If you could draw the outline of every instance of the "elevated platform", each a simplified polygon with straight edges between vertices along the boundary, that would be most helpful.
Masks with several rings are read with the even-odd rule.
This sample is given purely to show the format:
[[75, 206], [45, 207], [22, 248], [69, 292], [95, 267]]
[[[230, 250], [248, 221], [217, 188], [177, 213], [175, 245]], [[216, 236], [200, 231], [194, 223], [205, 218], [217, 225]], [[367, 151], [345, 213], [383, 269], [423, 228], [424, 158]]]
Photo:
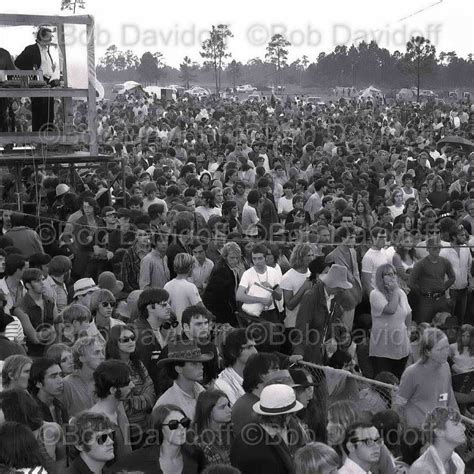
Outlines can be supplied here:
[[110, 155], [93, 155], [81, 153], [60, 153], [56, 154], [48, 152], [47, 156], [43, 156], [39, 154], [35, 154], [25, 155], [14, 153], [0, 154], [0, 166], [6, 166], [19, 164], [23, 166], [33, 164], [37, 166], [42, 165], [81, 164], [88, 164], [107, 163], [115, 161], [118, 162], [122, 162]]
[[87, 97], [90, 90], [86, 89], [71, 88], [61, 87], [38, 87], [40, 88], [27, 87], [15, 88], [7, 87], [1, 88], [0, 86], [0, 98], [29, 97], [41, 97], [64, 98]]
[[0, 133], [0, 144], [8, 144], [12, 143], [28, 145], [31, 144], [58, 145], [79, 145], [90, 144], [90, 133], [64, 133], [53, 131], [42, 131], [40, 132], [28, 132], [16, 133], [12, 132], [8, 133]]

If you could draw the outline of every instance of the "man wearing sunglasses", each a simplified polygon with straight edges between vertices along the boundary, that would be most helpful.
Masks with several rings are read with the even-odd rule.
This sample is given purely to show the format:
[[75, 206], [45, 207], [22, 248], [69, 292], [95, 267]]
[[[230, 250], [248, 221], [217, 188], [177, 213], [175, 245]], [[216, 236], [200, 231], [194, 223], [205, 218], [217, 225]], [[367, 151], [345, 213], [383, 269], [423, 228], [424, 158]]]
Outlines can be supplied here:
[[356, 422], [349, 426], [347, 429], [343, 445], [343, 448], [347, 455], [347, 459], [337, 473], [341, 474], [365, 474], [370, 472], [371, 465], [378, 462], [380, 458], [382, 439], [377, 429], [373, 424], [364, 422]]
[[112, 435], [112, 424], [106, 414], [87, 412], [83, 412], [71, 420], [69, 434], [70, 442], [79, 453], [66, 472], [68, 474], [84, 474], [101, 473], [106, 463], [114, 458], [114, 447]]
[[97, 403], [90, 408], [90, 412], [100, 413], [104, 413], [116, 427], [114, 434], [114, 442], [116, 454], [116, 458], [118, 459], [131, 452], [131, 446], [129, 434], [129, 422], [123, 404], [129, 397], [134, 387], [129, 368], [125, 362], [117, 360], [106, 360], [99, 365], [93, 373], [95, 392], [97, 399]]

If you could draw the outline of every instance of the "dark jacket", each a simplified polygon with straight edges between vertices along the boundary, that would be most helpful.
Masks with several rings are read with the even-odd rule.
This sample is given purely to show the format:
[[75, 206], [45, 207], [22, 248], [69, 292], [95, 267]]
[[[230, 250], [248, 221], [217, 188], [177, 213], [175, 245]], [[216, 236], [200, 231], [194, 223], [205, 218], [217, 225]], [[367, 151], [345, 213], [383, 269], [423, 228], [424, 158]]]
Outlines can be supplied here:
[[207, 286], [202, 296], [204, 304], [209, 311], [215, 315], [217, 323], [228, 323], [235, 327], [237, 326], [235, 314], [237, 310], [236, 293], [236, 279], [234, 273], [222, 258], [213, 269], [210, 276]]
[[277, 210], [274, 204], [269, 198], [265, 196], [261, 198], [260, 209], [260, 215], [261, 223], [265, 229], [267, 234], [267, 239], [271, 235], [272, 225], [279, 222], [278, 213], [277, 215]]
[[23, 70], [41, 69], [41, 56], [40, 49], [37, 43], [30, 45], [25, 47], [25, 48], [16, 59], [15, 62], [16, 67]]
[[8, 357], [12, 355], [26, 355], [24, 348], [19, 344], [9, 340], [4, 336], [0, 336], [0, 360], [4, 360]]
[[[159, 446], [153, 445], [137, 450], [126, 456], [106, 471], [108, 473], [118, 473], [122, 471], [127, 471], [140, 472], [144, 474], [161, 474], [162, 472], [159, 462]], [[204, 469], [205, 465], [204, 455], [199, 448], [185, 444], [181, 449], [183, 460], [183, 465], [182, 474], [198, 474]]]
[[173, 266], [175, 257], [179, 253], [190, 253], [185, 247], [179, 239], [178, 237], [170, 244], [168, 248], [166, 253], [168, 260], [168, 265], [170, 273], [170, 280], [176, 277], [176, 273]]
[[341, 303], [347, 306], [342, 291], [334, 296], [334, 308], [331, 317], [327, 305], [324, 285], [321, 281], [317, 281], [315, 285], [302, 298], [298, 312], [295, 327], [300, 335], [294, 349], [295, 354], [302, 355], [304, 360], [310, 362], [319, 364], [323, 361], [322, 352], [322, 341], [325, 331], [326, 327], [328, 336], [331, 330], [331, 325], [341, 319], [344, 310]]
[[148, 321], [140, 317], [134, 323], [137, 330], [137, 336], [136, 351], [140, 359], [146, 368], [153, 382], [156, 394], [160, 394], [160, 372], [157, 366], [157, 361], [163, 357], [163, 349], [156, 338], [154, 333]]
[[240, 470], [242, 474], [260, 474], [263, 472], [274, 474], [291, 474], [293, 471], [293, 461], [288, 447], [282, 440], [275, 437], [271, 437], [259, 424], [251, 424], [242, 430], [233, 443], [231, 449], [230, 457], [232, 465]]
[[69, 420], [67, 411], [65, 407], [58, 399], [54, 398], [53, 403], [56, 419], [54, 419], [48, 406], [38, 398], [35, 395], [34, 398], [40, 409], [44, 421], [51, 422], [55, 422], [59, 424], [64, 428], [68, 424]]
[[82, 459], [80, 455], [78, 455], [66, 470], [65, 473], [68, 474], [93, 474], [93, 473]]

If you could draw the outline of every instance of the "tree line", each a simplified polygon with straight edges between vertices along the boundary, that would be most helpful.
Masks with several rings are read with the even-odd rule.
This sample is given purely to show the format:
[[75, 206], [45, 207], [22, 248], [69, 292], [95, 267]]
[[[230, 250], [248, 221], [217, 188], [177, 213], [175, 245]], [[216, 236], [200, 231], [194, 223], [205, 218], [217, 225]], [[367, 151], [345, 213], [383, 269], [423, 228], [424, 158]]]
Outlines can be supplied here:
[[291, 43], [279, 34], [273, 36], [268, 43], [265, 58], [253, 58], [244, 63], [232, 59], [229, 44], [232, 33], [227, 25], [212, 25], [208, 38], [202, 43], [200, 54], [202, 63], [185, 56], [178, 69], [165, 64], [162, 52], [145, 52], [140, 58], [130, 50], [122, 51], [112, 44], [99, 61], [97, 70], [99, 79], [106, 82], [122, 82], [126, 80], [135, 80], [147, 84], [181, 84], [188, 89], [193, 84], [213, 84], [217, 93], [228, 87], [249, 83], [263, 89], [273, 86], [296, 85], [303, 88], [340, 86], [361, 88], [371, 84], [387, 89], [398, 89], [402, 87], [432, 89], [461, 87], [466, 88], [473, 87], [474, 65], [472, 54], [464, 58], [458, 56], [455, 51], [437, 53], [434, 45], [422, 37], [413, 37], [406, 45], [406, 51], [390, 52], [373, 41], [369, 43], [363, 41], [356, 45], [335, 47], [333, 51], [321, 54], [312, 60], [307, 56], [302, 56], [289, 64], [288, 59]]

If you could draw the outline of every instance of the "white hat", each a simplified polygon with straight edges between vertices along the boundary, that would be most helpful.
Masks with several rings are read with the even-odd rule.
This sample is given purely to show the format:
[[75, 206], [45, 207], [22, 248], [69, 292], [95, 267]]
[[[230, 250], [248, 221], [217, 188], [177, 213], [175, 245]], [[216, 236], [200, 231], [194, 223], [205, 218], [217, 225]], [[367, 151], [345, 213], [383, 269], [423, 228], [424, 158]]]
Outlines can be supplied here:
[[294, 389], [284, 384], [273, 384], [264, 388], [261, 393], [260, 401], [253, 405], [253, 410], [258, 414], [268, 416], [272, 416], [293, 413], [301, 410], [303, 406], [300, 402], [296, 400]]
[[334, 288], [351, 289], [352, 285], [347, 278], [347, 268], [344, 266], [336, 264], [333, 264], [330, 269], [326, 274], [320, 275], [320, 279], [326, 286], [330, 288]]
[[56, 186], [56, 197], [58, 197], [69, 192], [70, 188], [68, 185], [61, 183]]
[[77, 298], [77, 297], [100, 289], [96, 284], [92, 278], [84, 278], [75, 282], [73, 286], [74, 291], [74, 295], [73, 298]]

